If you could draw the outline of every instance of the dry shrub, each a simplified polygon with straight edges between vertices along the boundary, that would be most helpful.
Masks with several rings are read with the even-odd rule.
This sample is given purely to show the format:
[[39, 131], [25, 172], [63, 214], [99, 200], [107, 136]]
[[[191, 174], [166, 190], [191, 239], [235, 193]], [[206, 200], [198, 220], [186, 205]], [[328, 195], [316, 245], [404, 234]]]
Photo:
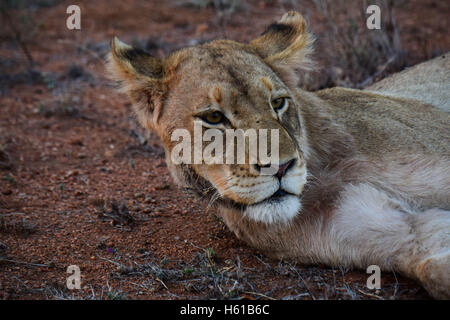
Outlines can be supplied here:
[[[356, 88], [362, 88], [380, 79], [388, 74], [402, 70], [406, 67], [406, 55], [400, 43], [399, 31], [396, 24], [395, 15], [395, 9], [404, 5], [406, 1], [380, 0], [375, 1], [359, 0], [352, 1], [340, 0], [312, 0], [314, 6], [324, 22], [324, 28], [318, 35], [318, 44], [317, 53], [318, 57], [324, 65], [325, 72], [306, 80], [305, 87], [309, 89], [318, 89], [327, 87], [340, 86]], [[366, 12], [367, 6], [377, 4], [381, 10], [381, 29], [368, 29], [365, 22], [369, 16]]]
[[20, 219], [10, 220], [8, 221], [5, 216], [0, 216], [0, 233], [7, 234], [13, 234], [27, 236], [35, 232], [36, 231], [35, 226], [25, 220], [25, 218]]

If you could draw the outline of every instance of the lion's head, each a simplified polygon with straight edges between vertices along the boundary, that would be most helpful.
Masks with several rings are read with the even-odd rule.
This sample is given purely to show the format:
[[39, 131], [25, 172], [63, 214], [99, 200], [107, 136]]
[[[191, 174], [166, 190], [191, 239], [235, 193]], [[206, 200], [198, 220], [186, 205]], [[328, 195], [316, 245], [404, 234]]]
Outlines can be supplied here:
[[[296, 99], [294, 92], [298, 82], [296, 72], [299, 67], [308, 68], [312, 40], [306, 29], [306, 24], [302, 16], [295, 12], [289, 12], [271, 26], [259, 37], [247, 44], [221, 40], [183, 49], [172, 54], [167, 59], [157, 59], [116, 39], [112, 43], [112, 49], [108, 66], [113, 78], [120, 81], [123, 89], [130, 96], [139, 122], [145, 127], [156, 132], [163, 143], [170, 172], [178, 183], [195, 189], [203, 195], [207, 194], [219, 203], [236, 207], [242, 210], [243, 214], [254, 220], [270, 223], [288, 221], [298, 213], [301, 207], [300, 197], [306, 182], [307, 173], [305, 160], [308, 148], [301, 112], [301, 106]], [[193, 138], [196, 121], [200, 122], [202, 133], [207, 129], [215, 129], [215, 133], [223, 133], [228, 129], [261, 129], [278, 130], [279, 141], [277, 170], [270, 174], [260, 174], [268, 164], [260, 161], [250, 163], [250, 148], [245, 149], [245, 163], [207, 163], [175, 164], [172, 160], [173, 151], [180, 142], [173, 138], [178, 129], [187, 130]], [[209, 141], [203, 141], [201, 146], [206, 149]], [[224, 152], [230, 146], [225, 146], [223, 150], [212, 152]], [[194, 138], [190, 142], [194, 151]], [[275, 151], [269, 148], [269, 155]]]

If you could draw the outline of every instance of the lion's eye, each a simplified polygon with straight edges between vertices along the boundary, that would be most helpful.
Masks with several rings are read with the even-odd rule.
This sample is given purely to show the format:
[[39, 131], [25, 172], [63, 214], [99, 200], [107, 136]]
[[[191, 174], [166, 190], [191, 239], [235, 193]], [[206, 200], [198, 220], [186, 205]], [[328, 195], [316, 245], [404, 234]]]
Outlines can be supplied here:
[[272, 103], [272, 107], [276, 112], [280, 111], [286, 107], [288, 102], [287, 103], [287, 98], [283, 97], [282, 97], [272, 100], [271, 105]]
[[206, 122], [210, 124], [218, 124], [223, 122], [224, 118], [223, 114], [222, 113], [218, 111], [214, 111], [205, 115], [202, 119]]

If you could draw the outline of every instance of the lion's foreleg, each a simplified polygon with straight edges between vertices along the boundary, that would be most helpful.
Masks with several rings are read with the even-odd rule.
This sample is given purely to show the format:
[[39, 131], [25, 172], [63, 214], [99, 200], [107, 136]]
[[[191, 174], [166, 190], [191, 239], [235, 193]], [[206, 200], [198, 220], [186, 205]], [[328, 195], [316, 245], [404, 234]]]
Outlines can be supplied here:
[[396, 199], [368, 184], [348, 185], [342, 193], [339, 203], [334, 213], [328, 222], [325, 242], [330, 245], [324, 249], [322, 257], [331, 264], [352, 266], [366, 268], [370, 265], [377, 265], [384, 270], [394, 270], [419, 280], [434, 297], [450, 297], [450, 212], [438, 209], [432, 209], [422, 212], [417, 212], [408, 206], [406, 202]]

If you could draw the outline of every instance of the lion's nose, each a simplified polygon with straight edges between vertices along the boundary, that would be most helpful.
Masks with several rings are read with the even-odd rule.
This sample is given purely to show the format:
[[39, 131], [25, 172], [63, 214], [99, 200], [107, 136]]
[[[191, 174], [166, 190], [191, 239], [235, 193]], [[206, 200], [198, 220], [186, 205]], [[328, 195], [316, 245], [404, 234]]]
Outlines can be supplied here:
[[279, 179], [281, 179], [286, 173], [290, 168], [294, 166], [296, 160], [294, 159], [292, 159], [287, 162], [279, 166], [279, 168], [276, 174], [274, 175]]
[[[278, 170], [277, 171], [274, 175], [275, 176], [279, 179], [281, 179], [291, 167], [293, 167], [296, 161], [296, 159], [292, 159], [279, 166]], [[257, 172], [261, 172], [261, 168], [267, 168], [271, 166], [271, 164], [265, 165], [261, 165], [263, 166], [256, 164], [253, 165]]]

